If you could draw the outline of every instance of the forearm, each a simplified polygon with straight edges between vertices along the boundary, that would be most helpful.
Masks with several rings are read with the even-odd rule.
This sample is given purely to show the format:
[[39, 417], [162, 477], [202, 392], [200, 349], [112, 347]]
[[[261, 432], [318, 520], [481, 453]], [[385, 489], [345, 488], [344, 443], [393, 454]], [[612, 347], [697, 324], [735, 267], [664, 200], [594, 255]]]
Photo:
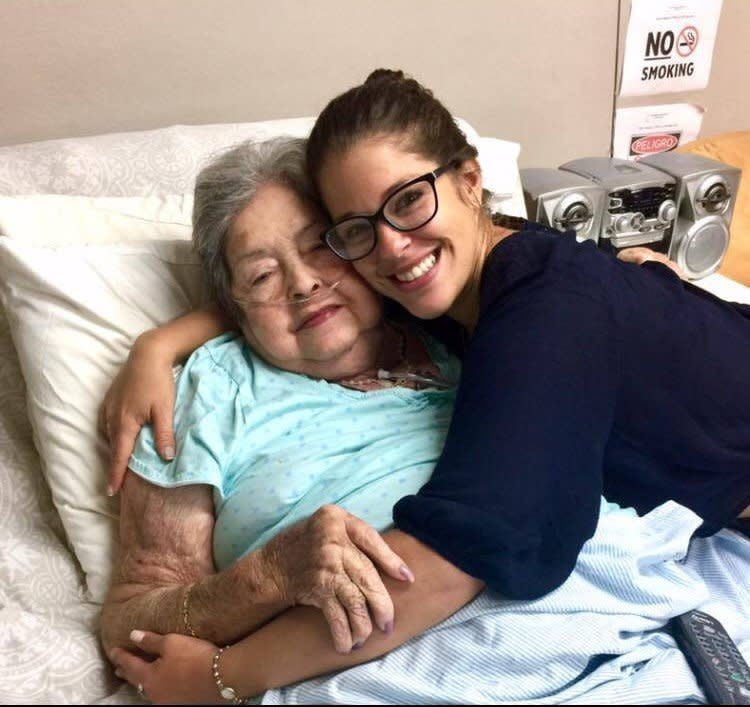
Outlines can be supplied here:
[[407, 584], [383, 577], [394, 603], [396, 619], [391, 635], [375, 630], [362, 649], [346, 654], [337, 653], [332, 645], [329, 629], [320, 611], [306, 607], [296, 607], [287, 611], [239, 643], [226, 650], [222, 658], [221, 672], [224, 683], [231, 686], [244, 696], [258, 694], [266, 690], [363, 663], [386, 653], [447, 618], [475, 597], [484, 588], [481, 582], [465, 574], [412, 537], [398, 531], [390, 531], [385, 537], [388, 543], [411, 567], [416, 577], [415, 584]]
[[135, 346], [142, 349], [147, 349], [151, 352], [168, 359], [171, 364], [177, 363], [189, 357], [192, 352], [207, 341], [233, 328], [232, 322], [224, 316], [217, 304], [212, 303], [188, 313], [155, 329], [146, 332], [139, 337]]
[[290, 604], [281, 601], [281, 593], [272, 579], [273, 575], [263, 549], [249, 554], [221, 572], [216, 573], [211, 542], [215, 524], [213, 499], [209, 487], [199, 484], [167, 489], [155, 486], [133, 473], [127, 473], [124, 482], [120, 508], [120, 550], [112, 585], [102, 612], [102, 636], [106, 650], [116, 645], [130, 648], [129, 634], [134, 628], [162, 633], [189, 633], [183, 615], [184, 600], [187, 588], [192, 586], [187, 619], [198, 637], [221, 643], [238, 640]]
[[[120, 583], [111, 590], [102, 611], [102, 633], [105, 650], [115, 646], [130, 647], [129, 633], [135, 628], [161, 633], [174, 633], [189, 634], [191, 627], [197, 637], [222, 645], [239, 640], [290, 606], [264, 572], [261, 552], [255, 552], [223, 571], [193, 578], [187, 577], [169, 584], [144, 584]], [[191, 588], [187, 608], [187, 624], [184, 616], [186, 591]]]

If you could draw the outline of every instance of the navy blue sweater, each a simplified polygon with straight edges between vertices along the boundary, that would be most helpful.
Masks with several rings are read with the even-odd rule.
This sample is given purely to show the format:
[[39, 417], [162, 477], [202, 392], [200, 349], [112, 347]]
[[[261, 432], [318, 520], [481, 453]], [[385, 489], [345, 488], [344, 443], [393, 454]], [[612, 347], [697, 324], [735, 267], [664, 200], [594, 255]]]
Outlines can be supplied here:
[[639, 266], [617, 260], [590, 242], [578, 243], [573, 234], [551, 234], [532, 224], [501, 241], [489, 255], [482, 275], [480, 317], [468, 346], [453, 419], [443, 454], [430, 480], [417, 494], [402, 498], [393, 510], [396, 526], [423, 541], [454, 564], [509, 598], [536, 598], [561, 585], [570, 574], [583, 544], [596, 530], [601, 496], [644, 513], [671, 498], [693, 510], [705, 520], [698, 533], [710, 535], [731, 522], [750, 502], [750, 307], [727, 303], [678, 278], [669, 268], [657, 262]]

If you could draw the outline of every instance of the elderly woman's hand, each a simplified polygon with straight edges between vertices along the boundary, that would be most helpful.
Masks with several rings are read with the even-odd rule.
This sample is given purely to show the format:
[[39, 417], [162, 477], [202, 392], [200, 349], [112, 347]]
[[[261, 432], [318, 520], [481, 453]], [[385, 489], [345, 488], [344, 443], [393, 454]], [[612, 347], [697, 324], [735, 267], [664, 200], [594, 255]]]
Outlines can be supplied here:
[[396, 580], [414, 582], [414, 576], [403, 561], [388, 545], [376, 530], [357, 517], [336, 506], [325, 505], [309, 518], [296, 524], [274, 537], [261, 551], [264, 556], [265, 566], [283, 598], [290, 604], [310, 605], [321, 609], [329, 625], [335, 648], [340, 654], [359, 648], [371, 634], [373, 621], [384, 633], [393, 631], [394, 605], [375, 565]]
[[681, 279], [687, 279], [685, 274], [679, 266], [664, 254], [657, 252], [645, 247], [633, 247], [622, 250], [618, 253], [617, 257], [623, 261], [632, 262], [641, 265], [648, 261], [655, 261], [663, 263], [673, 270]]
[[157, 450], [166, 461], [175, 456], [175, 444], [173, 430], [173, 410], [175, 395], [175, 386], [170, 355], [161, 355], [158, 344], [146, 333], [137, 340], [128, 358], [107, 392], [99, 413], [99, 426], [109, 443], [111, 456], [107, 494], [111, 495], [121, 488], [136, 438], [142, 426], [148, 423], [153, 423]]

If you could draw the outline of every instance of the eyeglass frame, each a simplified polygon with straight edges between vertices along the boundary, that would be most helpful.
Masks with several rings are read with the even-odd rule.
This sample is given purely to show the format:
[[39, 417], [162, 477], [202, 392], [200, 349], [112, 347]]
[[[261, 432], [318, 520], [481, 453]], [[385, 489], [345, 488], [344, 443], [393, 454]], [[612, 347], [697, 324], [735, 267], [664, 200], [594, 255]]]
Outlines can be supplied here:
[[[355, 214], [339, 221], [320, 234], [321, 240], [336, 256], [347, 262], [354, 262], [364, 258], [371, 254], [377, 246], [378, 238], [376, 227], [378, 222], [383, 221], [398, 232], [409, 232], [414, 231], [428, 224], [437, 214], [439, 207], [437, 191], [435, 184], [438, 178], [451, 169], [459, 166], [463, 160], [455, 156], [449, 162], [407, 182], [387, 196], [379, 209], [372, 214]], [[428, 181], [432, 188], [435, 201], [435, 208], [430, 217], [419, 225], [408, 228], [402, 228], [393, 223], [385, 214], [386, 205], [397, 194], [411, 186], [422, 181]], [[356, 219], [364, 219], [370, 223], [373, 234], [372, 245], [367, 252], [354, 258], [346, 258], [336, 251], [329, 243], [328, 236], [333, 230], [346, 223]]]

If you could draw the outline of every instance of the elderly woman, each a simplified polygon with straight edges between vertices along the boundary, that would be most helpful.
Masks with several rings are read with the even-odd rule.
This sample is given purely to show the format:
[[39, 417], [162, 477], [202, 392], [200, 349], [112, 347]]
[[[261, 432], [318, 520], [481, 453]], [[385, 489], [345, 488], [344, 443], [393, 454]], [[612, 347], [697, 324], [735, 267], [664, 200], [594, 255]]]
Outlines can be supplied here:
[[[319, 240], [324, 218], [309, 197], [303, 168], [304, 142], [281, 138], [264, 144], [243, 143], [219, 158], [197, 177], [193, 238], [218, 302], [242, 331], [211, 340], [188, 360], [179, 381], [176, 412], [177, 454], [170, 462], [159, 457], [151, 430], [145, 428], [130, 461], [121, 499], [121, 549], [112, 587], [103, 610], [102, 633], [105, 649], [126, 676], [130, 657], [122, 648], [134, 648], [142, 634], [131, 629], [189, 634], [223, 645], [241, 638], [294, 604], [308, 604], [323, 610], [297, 609], [287, 617], [325, 670], [347, 666], [386, 651], [450, 615], [477, 594], [483, 586], [406, 534], [388, 530], [393, 504], [406, 493], [416, 492], [428, 479], [443, 446], [453, 407], [458, 364], [437, 341], [384, 318], [380, 298]], [[208, 644], [204, 681], [190, 699], [203, 702], [233, 695], [219, 668], [232, 658]], [[351, 654], [371, 633], [371, 618], [382, 630], [363, 652]], [[179, 685], [168, 695], [150, 694], [146, 684], [144, 693], [152, 699], [180, 699]], [[390, 576], [385, 588], [368, 557]], [[403, 618], [393, 627], [394, 602]], [[330, 647], [329, 628], [339, 653]], [[322, 670], [317, 660], [312, 675]]]

